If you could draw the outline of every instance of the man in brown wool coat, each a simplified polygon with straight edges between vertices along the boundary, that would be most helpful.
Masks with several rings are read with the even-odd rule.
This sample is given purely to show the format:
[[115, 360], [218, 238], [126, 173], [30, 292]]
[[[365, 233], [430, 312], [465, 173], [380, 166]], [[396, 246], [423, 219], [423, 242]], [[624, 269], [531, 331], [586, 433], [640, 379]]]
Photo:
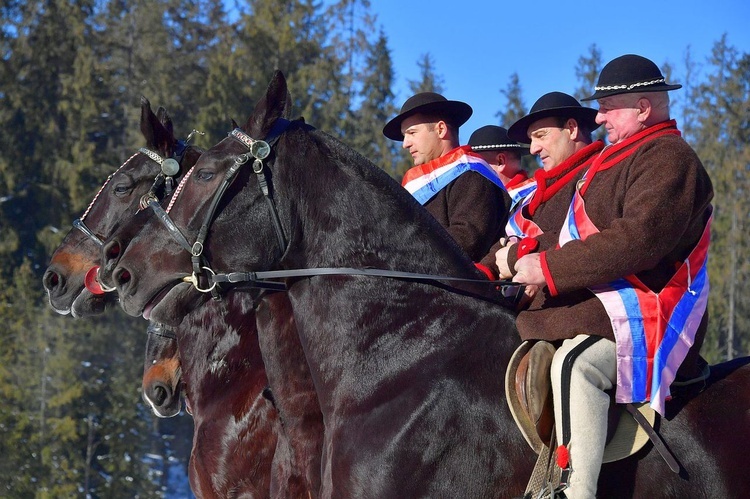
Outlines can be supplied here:
[[553, 359], [552, 376], [558, 446], [556, 458], [568, 481], [563, 494], [569, 498], [594, 498], [602, 460], [610, 399], [605, 390], [616, 387], [616, 402], [647, 402], [661, 415], [678, 370], [695, 370], [698, 350], [707, 326], [706, 306], [709, 291], [706, 263], [713, 191], [709, 176], [692, 148], [681, 137], [674, 120], [670, 120], [668, 92], [681, 86], [668, 84], [654, 62], [638, 55], [625, 55], [611, 61], [602, 69], [594, 94], [584, 100], [598, 100], [597, 122], [605, 127], [609, 143], [578, 183], [555, 249], [526, 254], [515, 263], [515, 282], [540, 287], [529, 308], [518, 315], [517, 323], [522, 339], [544, 339], [560, 345]]
[[464, 102], [448, 100], [438, 93], [423, 92], [410, 97], [401, 108], [400, 113], [386, 124], [383, 130], [384, 135], [392, 140], [403, 141], [403, 148], [409, 151], [415, 166], [406, 172], [402, 184], [439, 222], [473, 261], [477, 262], [486, 254], [490, 247], [502, 234], [510, 207], [510, 198], [498, 176], [485, 161], [468, 146], [459, 147], [459, 127], [467, 121], [473, 112], [472, 108]]
[[[534, 104], [528, 114], [517, 121], [509, 128], [508, 135], [512, 140], [530, 144], [530, 152], [538, 156], [543, 166], [534, 173], [536, 190], [523, 198], [511, 213], [505, 229], [505, 236], [495, 244], [481, 262], [492, 272], [502, 278], [510, 278], [516, 272], [512, 269], [517, 259], [528, 253], [551, 248], [557, 245], [559, 230], [568, 208], [576, 182], [605, 145], [600, 141], [592, 143], [591, 134], [599, 125], [595, 122], [596, 110], [582, 106], [573, 96], [560, 92], [550, 92], [539, 98]], [[534, 291], [531, 286], [525, 289], [530, 294]]]

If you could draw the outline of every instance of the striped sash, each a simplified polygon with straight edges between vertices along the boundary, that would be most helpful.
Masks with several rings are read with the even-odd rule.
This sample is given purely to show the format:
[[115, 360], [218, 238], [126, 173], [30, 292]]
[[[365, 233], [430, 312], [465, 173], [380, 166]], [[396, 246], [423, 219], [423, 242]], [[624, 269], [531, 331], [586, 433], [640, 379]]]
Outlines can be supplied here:
[[468, 146], [464, 146], [454, 149], [441, 157], [424, 164], [413, 167], [406, 172], [402, 181], [403, 187], [413, 195], [422, 206], [431, 199], [441, 190], [462, 174], [468, 171], [474, 171], [480, 174], [505, 191], [505, 188], [497, 175], [485, 161]]
[[[710, 218], [699, 242], [660, 293], [653, 292], [634, 275], [624, 277], [607, 284], [591, 288], [604, 307], [610, 319], [616, 340], [617, 358], [617, 381], [616, 402], [621, 403], [649, 401], [652, 408], [663, 415], [665, 410], [665, 401], [669, 394], [669, 387], [693, 343], [696, 333], [706, 309], [709, 290], [707, 270], [707, 257], [710, 234]], [[573, 239], [582, 239], [599, 232], [586, 213], [584, 201], [577, 188], [569, 209], [559, 240], [560, 247]]]
[[520, 182], [513, 184], [506, 184], [506, 189], [511, 199], [511, 212], [522, 202], [530, 196], [537, 188], [537, 182], [535, 178], [527, 178]]
[[505, 228], [506, 237], [515, 236], [521, 239], [528, 237], [537, 237], [543, 233], [542, 229], [534, 222], [526, 216], [528, 213], [528, 209], [525, 209], [530, 203], [533, 196], [529, 194], [511, 214]]

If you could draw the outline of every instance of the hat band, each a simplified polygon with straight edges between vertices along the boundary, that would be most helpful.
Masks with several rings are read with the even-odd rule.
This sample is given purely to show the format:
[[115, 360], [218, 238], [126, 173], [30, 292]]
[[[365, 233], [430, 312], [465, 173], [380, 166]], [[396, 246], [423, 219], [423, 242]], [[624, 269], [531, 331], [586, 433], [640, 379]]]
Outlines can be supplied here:
[[596, 91], [623, 90], [630, 90], [637, 87], [643, 86], [647, 86], [660, 83], [665, 83], [665, 78], [664, 78], [643, 82], [636, 83], [628, 85], [598, 86], [594, 87]]
[[474, 151], [492, 149], [519, 148], [529, 147], [519, 144], [492, 144], [488, 145], [481, 145], [471, 146], [472, 150]]

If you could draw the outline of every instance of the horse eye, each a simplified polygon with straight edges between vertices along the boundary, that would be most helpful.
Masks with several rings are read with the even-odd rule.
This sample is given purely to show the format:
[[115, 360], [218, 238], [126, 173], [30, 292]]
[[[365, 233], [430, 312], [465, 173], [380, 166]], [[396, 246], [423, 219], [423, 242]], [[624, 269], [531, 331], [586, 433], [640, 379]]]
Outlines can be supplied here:
[[113, 187], [113, 191], [116, 196], [120, 197], [126, 195], [132, 190], [132, 186], [131, 184], [123, 183], [118, 183]]
[[204, 181], [209, 181], [214, 177], [215, 173], [215, 172], [208, 170], [199, 170], [194, 176], [197, 180]]

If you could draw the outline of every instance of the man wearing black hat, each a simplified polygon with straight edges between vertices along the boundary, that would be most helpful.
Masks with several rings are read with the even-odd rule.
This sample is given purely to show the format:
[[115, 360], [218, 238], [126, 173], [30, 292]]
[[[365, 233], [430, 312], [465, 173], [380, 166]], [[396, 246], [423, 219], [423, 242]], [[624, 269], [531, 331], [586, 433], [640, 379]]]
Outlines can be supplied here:
[[536, 189], [535, 181], [522, 169], [522, 157], [528, 154], [529, 145], [510, 140], [507, 130], [503, 127], [495, 125], [486, 125], [474, 131], [470, 137], [468, 143], [472, 150], [483, 158], [495, 172], [503, 183], [511, 199], [511, 213], [516, 204]]
[[560, 345], [552, 363], [552, 376], [558, 440], [557, 461], [568, 477], [567, 498], [595, 497], [607, 429], [608, 390], [615, 387], [617, 403], [645, 402], [662, 415], [676, 371], [695, 367], [698, 350], [707, 325], [706, 306], [708, 295], [706, 260], [713, 191], [711, 182], [697, 155], [683, 139], [670, 117], [668, 92], [681, 86], [668, 84], [654, 62], [637, 55], [626, 55], [609, 62], [600, 73], [595, 93], [584, 100], [598, 100], [597, 123], [604, 125], [611, 145], [602, 150], [577, 186], [559, 237], [559, 247], [521, 257], [515, 265], [517, 282], [541, 287], [530, 309], [518, 316], [517, 323], [521, 337], [546, 339]]
[[[480, 263], [504, 278], [510, 278], [514, 274], [513, 267], [518, 258], [527, 253], [551, 248], [557, 244], [560, 229], [573, 193], [574, 185], [603, 147], [603, 143], [599, 141], [592, 144], [591, 133], [599, 126], [595, 121], [596, 111], [582, 106], [574, 97], [561, 92], [550, 92], [539, 98], [532, 107], [530, 112], [512, 125], [507, 134], [510, 140], [530, 144], [530, 152], [540, 157], [543, 167], [535, 172], [534, 178], [537, 189], [525, 197], [517, 207], [512, 211], [505, 229], [506, 237], [498, 241]], [[530, 286], [525, 290], [530, 297], [533, 293], [534, 288]]]
[[450, 101], [441, 95], [433, 92], [423, 92], [410, 97], [401, 108], [400, 114], [387, 123], [383, 130], [384, 135], [392, 140], [403, 141], [403, 148], [408, 149], [416, 166], [406, 172], [402, 184], [438, 221], [451, 235], [465, 252], [476, 262], [484, 256], [492, 244], [501, 234], [507, 218], [510, 205], [510, 199], [500, 180], [487, 163], [467, 146], [459, 147], [458, 129], [473, 114], [469, 104], [457, 101]]

